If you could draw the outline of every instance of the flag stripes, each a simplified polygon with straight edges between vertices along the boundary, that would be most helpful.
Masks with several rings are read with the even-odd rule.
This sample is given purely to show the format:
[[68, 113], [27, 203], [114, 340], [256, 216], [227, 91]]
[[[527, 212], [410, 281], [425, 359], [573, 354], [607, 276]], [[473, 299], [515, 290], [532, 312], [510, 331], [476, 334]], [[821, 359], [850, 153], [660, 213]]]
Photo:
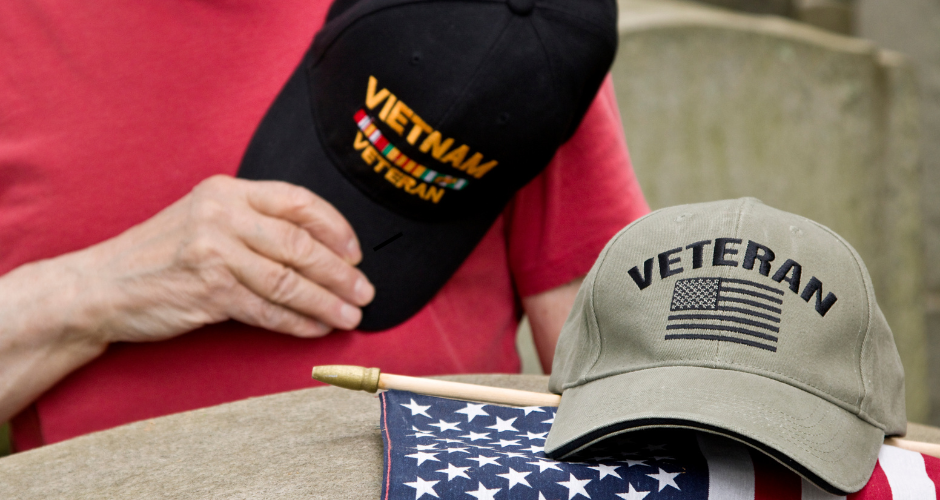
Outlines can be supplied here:
[[936, 487], [927, 474], [923, 455], [891, 446], [883, 446], [879, 452], [879, 462], [889, 484], [894, 500], [936, 500]]
[[747, 449], [741, 444], [709, 434], [699, 433], [697, 437], [698, 446], [708, 464], [708, 500], [755, 500], [755, 473], [753, 463]]
[[597, 451], [606, 455], [596, 459], [578, 457], [579, 463], [548, 460], [542, 449], [556, 409], [549, 407], [516, 408], [444, 399], [399, 391], [389, 391], [381, 395], [381, 427], [386, 450], [382, 500], [464, 500], [479, 499], [502, 500], [637, 500], [713, 500], [936, 500], [936, 481], [940, 480], [940, 460], [885, 445], [881, 450], [874, 472], [865, 489], [847, 496], [830, 495], [774, 460], [738, 442], [710, 434], [676, 429], [649, 432], [633, 441], [622, 441]]

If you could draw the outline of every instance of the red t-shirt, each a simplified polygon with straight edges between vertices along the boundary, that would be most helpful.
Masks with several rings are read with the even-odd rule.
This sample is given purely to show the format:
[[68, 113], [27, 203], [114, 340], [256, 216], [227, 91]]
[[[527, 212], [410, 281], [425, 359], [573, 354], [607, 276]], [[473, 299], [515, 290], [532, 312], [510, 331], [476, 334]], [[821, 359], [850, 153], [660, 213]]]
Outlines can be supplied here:
[[[324, 20], [330, 2], [321, 0], [240, 0], [225, 2], [157, 0], [73, 2], [8, 0], [0, 10], [0, 216], [0, 275], [24, 263], [80, 249], [114, 236], [154, 215], [211, 174], [234, 174], [253, 131]], [[574, 137], [559, 150], [550, 166], [519, 193], [459, 270], [425, 308], [404, 324], [381, 333], [338, 332], [321, 339], [304, 340], [231, 322], [210, 326], [162, 343], [113, 343], [102, 356], [68, 376], [14, 420], [14, 440], [21, 450], [138, 420], [264, 394], [309, 387], [311, 365], [337, 363], [377, 366], [389, 372], [418, 375], [479, 372], [517, 372], [520, 367], [513, 340], [520, 314], [519, 298], [551, 289], [586, 273], [607, 240], [619, 229], [648, 210], [630, 166], [609, 78]]]

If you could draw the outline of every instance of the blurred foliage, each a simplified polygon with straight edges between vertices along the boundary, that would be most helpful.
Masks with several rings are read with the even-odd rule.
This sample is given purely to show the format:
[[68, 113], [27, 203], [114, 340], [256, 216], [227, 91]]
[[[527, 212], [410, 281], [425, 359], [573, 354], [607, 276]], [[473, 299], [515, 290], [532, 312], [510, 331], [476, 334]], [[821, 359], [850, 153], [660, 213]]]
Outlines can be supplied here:
[[9, 437], [9, 423], [4, 423], [0, 425], [0, 457], [8, 455], [11, 453], [11, 449]]

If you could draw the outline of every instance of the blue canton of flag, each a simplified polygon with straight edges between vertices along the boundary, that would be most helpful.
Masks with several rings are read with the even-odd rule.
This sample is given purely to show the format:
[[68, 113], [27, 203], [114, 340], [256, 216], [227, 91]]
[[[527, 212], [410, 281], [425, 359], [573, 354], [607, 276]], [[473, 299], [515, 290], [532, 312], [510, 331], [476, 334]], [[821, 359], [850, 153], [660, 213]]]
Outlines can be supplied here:
[[681, 430], [647, 433], [652, 439], [648, 442], [617, 441], [616, 449], [600, 449], [601, 456], [580, 462], [561, 462], [548, 459], [542, 449], [554, 418], [556, 407], [519, 408], [445, 399], [399, 391], [389, 391], [382, 395], [382, 424], [386, 453], [386, 464], [382, 500], [460, 499], [495, 500], [513, 499], [536, 500], [655, 500], [708, 498], [708, 472], [705, 458], [696, 446], [683, 446], [681, 442], [696, 442], [695, 432]]

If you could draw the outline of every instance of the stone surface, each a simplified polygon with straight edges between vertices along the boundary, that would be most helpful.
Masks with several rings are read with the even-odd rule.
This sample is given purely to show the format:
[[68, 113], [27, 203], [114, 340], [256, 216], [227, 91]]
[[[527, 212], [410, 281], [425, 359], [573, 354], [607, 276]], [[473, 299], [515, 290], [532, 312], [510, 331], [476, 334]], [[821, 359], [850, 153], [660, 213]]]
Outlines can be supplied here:
[[940, 267], [932, 264], [940, 255], [940, 0], [858, 0], [857, 5], [857, 35], [874, 41], [883, 47], [902, 52], [910, 58], [916, 68], [921, 97], [919, 106], [922, 130], [920, 148], [923, 167], [922, 182], [922, 204], [924, 216], [924, 238], [927, 266], [925, 270], [929, 367], [928, 374], [931, 390], [931, 408], [929, 423], [940, 426]]
[[836, 35], [781, 18], [738, 14], [694, 4], [667, 1], [621, 0], [620, 48], [612, 71], [625, 131], [636, 173], [652, 207], [754, 195], [770, 205], [814, 219], [840, 233], [860, 252], [872, 275], [878, 299], [893, 330], [906, 371], [909, 420], [922, 421], [928, 416], [923, 303], [923, 262], [919, 200], [920, 179], [918, 145], [917, 95], [911, 66], [901, 56], [880, 50], [868, 41]]
[[[247, 498], [347, 500], [380, 498], [384, 447], [378, 425], [379, 401], [374, 395], [330, 387], [322, 387], [262, 397], [125, 425], [0, 459], [0, 499], [67, 499]], [[547, 392], [547, 377], [496, 375], [445, 377], [453, 380]]]
[[749, 14], [776, 15], [796, 19], [819, 28], [844, 34], [852, 34], [855, 19], [854, 10], [855, 0], [695, 0], [698, 2]]
[[[0, 497], [5, 500], [86, 499], [249, 498], [266, 499], [374, 500], [380, 496], [383, 473], [383, 445], [379, 427], [379, 401], [374, 395], [331, 387], [321, 387], [256, 398], [125, 425], [0, 459]], [[516, 375], [466, 375], [441, 378], [473, 383], [546, 392], [548, 377]], [[940, 429], [913, 425], [908, 438], [940, 443]]]
[[699, 2], [730, 10], [755, 14], [775, 15], [796, 18], [797, 14], [797, 9], [796, 0], [695, 0]]

